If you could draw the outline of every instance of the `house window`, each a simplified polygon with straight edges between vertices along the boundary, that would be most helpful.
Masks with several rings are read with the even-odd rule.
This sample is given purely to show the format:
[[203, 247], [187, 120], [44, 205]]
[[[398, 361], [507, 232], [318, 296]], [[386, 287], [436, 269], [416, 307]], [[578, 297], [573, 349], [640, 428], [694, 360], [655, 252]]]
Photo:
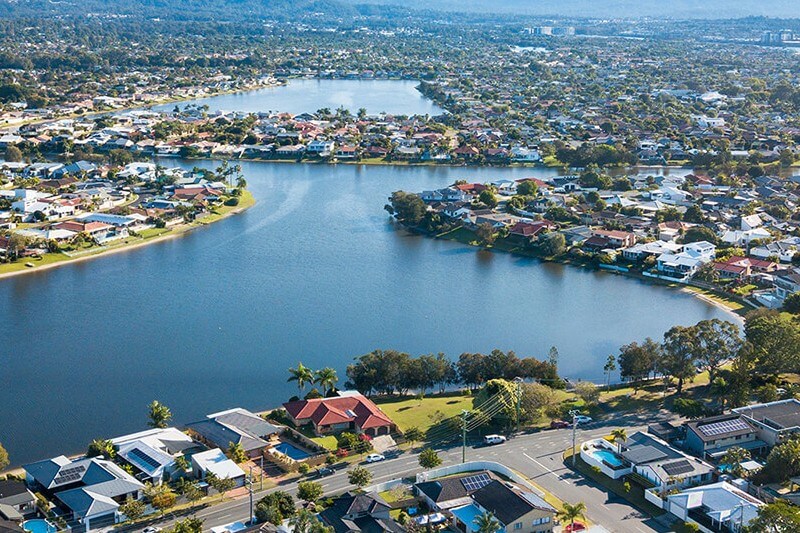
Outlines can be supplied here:
[[514, 524], [514, 528], [515, 530], [519, 530], [522, 529], [523, 524], [522, 522], [518, 522]]

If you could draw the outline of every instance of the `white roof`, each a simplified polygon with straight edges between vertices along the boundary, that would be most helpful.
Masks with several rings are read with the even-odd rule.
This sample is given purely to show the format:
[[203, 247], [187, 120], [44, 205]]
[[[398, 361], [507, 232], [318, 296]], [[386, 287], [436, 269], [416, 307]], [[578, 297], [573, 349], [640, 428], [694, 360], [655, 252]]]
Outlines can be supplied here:
[[202, 452], [192, 455], [192, 460], [199, 468], [205, 472], [210, 472], [219, 478], [228, 478], [233, 479], [241, 477], [245, 475], [244, 471], [239, 468], [234, 461], [227, 458], [220, 448], [217, 448]]

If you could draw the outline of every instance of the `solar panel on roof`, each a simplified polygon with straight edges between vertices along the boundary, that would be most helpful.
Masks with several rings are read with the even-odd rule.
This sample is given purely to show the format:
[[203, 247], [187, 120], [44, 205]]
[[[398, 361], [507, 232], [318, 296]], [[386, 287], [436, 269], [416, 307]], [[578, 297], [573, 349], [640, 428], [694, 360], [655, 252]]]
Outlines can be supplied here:
[[152, 469], [157, 469], [160, 465], [160, 463], [154, 459], [138, 448], [132, 448], [127, 454], [144, 466], [148, 466]]
[[467, 477], [461, 480], [464, 487], [468, 492], [476, 491], [491, 483], [493, 481], [487, 473], [483, 473], [473, 476]]
[[667, 464], [662, 467], [667, 474], [671, 476], [674, 476], [687, 473], [693, 471], [694, 469], [690, 462], [687, 460], [682, 460]]
[[738, 418], [734, 419], [726, 420], [702, 425], [697, 428], [706, 436], [714, 436], [738, 431], [749, 430], [750, 428], [745, 422]]

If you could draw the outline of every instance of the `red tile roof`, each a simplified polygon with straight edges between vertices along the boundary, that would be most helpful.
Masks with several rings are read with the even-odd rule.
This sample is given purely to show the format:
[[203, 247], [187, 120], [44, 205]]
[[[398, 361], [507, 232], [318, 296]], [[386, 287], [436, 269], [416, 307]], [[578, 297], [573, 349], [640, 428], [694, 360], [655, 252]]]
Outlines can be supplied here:
[[352, 422], [361, 429], [367, 429], [394, 425], [391, 419], [386, 415], [371, 401], [359, 393], [346, 396], [295, 401], [283, 404], [288, 414], [297, 421], [310, 420], [319, 426]]

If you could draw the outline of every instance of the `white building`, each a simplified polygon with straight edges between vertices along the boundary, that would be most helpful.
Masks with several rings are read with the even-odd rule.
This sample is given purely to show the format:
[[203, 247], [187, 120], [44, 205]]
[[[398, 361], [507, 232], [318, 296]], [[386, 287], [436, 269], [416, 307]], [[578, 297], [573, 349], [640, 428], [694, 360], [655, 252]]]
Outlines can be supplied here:
[[665, 508], [672, 514], [684, 521], [698, 524], [702, 531], [724, 531], [737, 532], [757, 517], [759, 509], [764, 503], [728, 482], [722, 482], [686, 489], [676, 494], [667, 496]]
[[238, 467], [235, 462], [228, 458], [219, 448], [209, 450], [192, 455], [192, 469], [194, 476], [200, 479], [205, 479], [208, 473], [211, 473], [218, 478], [223, 479], [228, 478], [234, 480], [237, 488], [243, 486], [245, 482], [245, 472]]

